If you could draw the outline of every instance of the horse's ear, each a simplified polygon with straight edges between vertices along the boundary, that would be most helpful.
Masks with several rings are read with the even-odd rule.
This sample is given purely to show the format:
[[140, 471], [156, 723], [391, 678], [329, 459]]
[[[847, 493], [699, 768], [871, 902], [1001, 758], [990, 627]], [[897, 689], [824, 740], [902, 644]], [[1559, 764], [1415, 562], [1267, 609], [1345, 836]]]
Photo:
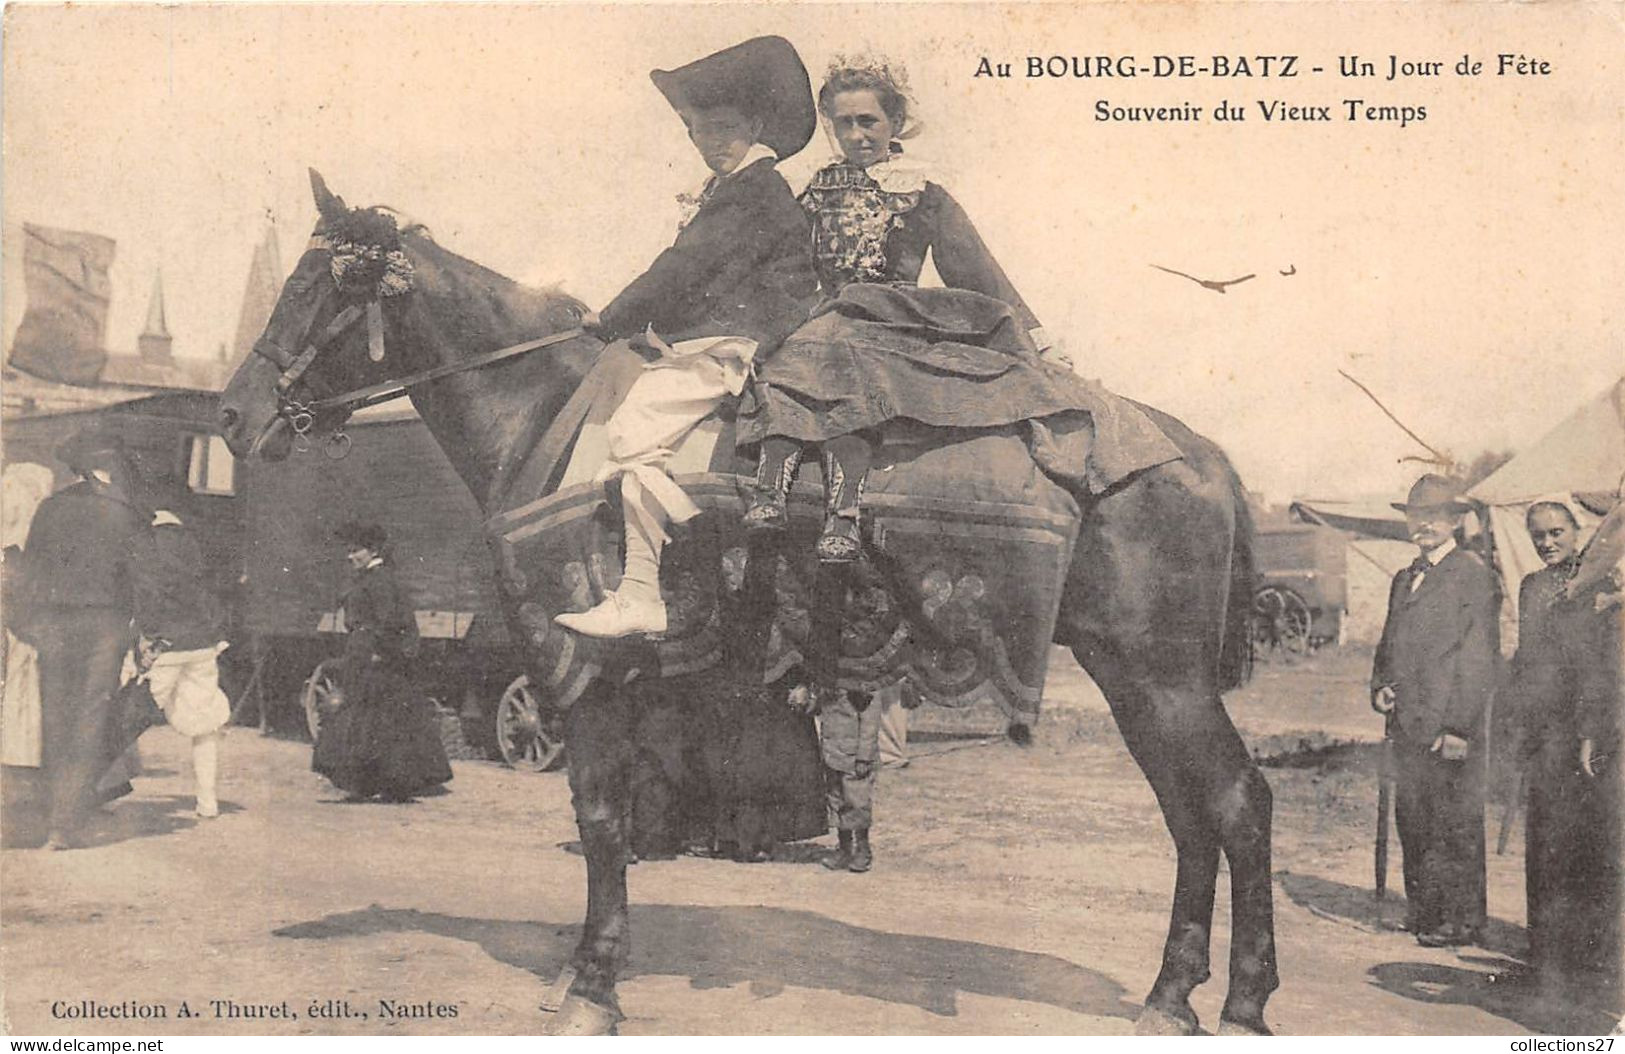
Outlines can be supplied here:
[[332, 220], [345, 213], [346, 207], [341, 198], [331, 192], [319, 172], [312, 167], [309, 172], [313, 194], [319, 213], [324, 220]]

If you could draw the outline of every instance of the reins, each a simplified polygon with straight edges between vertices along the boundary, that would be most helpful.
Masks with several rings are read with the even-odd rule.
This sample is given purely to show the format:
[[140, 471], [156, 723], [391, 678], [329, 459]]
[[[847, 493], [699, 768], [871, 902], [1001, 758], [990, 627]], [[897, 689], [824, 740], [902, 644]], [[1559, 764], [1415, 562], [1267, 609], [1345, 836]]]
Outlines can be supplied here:
[[571, 340], [584, 335], [587, 331], [578, 327], [537, 339], [479, 354], [468, 359], [420, 371], [410, 375], [316, 400], [304, 405], [312, 413], [333, 409], [353, 410], [381, 404], [406, 396], [411, 387], [458, 373], [476, 369]]

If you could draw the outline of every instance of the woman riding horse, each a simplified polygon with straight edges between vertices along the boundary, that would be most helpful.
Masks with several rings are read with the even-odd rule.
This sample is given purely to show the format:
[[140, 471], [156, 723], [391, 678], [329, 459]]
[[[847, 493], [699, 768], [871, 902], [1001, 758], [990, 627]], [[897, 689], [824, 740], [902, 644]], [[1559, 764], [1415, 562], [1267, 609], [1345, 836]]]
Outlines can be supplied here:
[[[758, 446], [756, 492], [744, 520], [753, 529], [782, 529], [787, 522], [786, 501], [806, 447], [822, 447], [827, 519], [816, 549], [821, 562], [853, 562], [860, 554], [859, 507], [881, 428], [895, 418], [954, 428], [994, 427], [1081, 409], [1076, 379], [952, 195], [903, 158], [899, 140], [913, 134], [902, 70], [880, 62], [858, 62], [833, 65], [818, 95], [818, 106], [844, 156], [816, 173], [800, 200], [813, 220], [814, 257], [825, 300], [812, 318], [758, 365], [758, 380], [740, 408], [738, 436], [741, 446]], [[917, 284], [928, 250], [947, 289], [921, 289]]]

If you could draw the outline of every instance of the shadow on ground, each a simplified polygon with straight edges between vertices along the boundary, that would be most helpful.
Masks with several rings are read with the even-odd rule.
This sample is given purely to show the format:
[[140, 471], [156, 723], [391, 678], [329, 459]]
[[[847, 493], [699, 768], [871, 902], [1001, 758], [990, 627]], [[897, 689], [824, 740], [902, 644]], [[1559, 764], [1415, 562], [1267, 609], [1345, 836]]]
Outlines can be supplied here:
[[[1461, 966], [1417, 961], [1381, 963], [1367, 971], [1375, 986], [1404, 998], [1431, 1004], [1472, 1006], [1536, 1032], [1556, 1034], [1606, 1034], [1614, 1027], [1619, 1015], [1585, 993], [1575, 992], [1560, 998], [1540, 993], [1526, 978], [1521, 958], [1526, 952], [1525, 929], [1498, 919], [1489, 919], [1476, 946], [1492, 955], [1473, 955], [1473, 949], [1463, 948], [1458, 956]], [[1325, 919], [1349, 923], [1371, 932], [1393, 932], [1392, 940], [1413, 948], [1411, 936], [1400, 929], [1407, 905], [1404, 896], [1393, 893], [1379, 902], [1372, 891], [1314, 876], [1283, 872], [1276, 875], [1281, 888], [1294, 903]]]
[[[892, 933], [843, 923], [812, 912], [759, 906], [644, 905], [631, 908], [634, 950], [622, 979], [658, 975], [687, 977], [695, 989], [727, 988], [746, 982], [756, 998], [775, 995], [788, 987], [822, 990], [917, 1007], [940, 1016], [956, 1016], [959, 992], [1035, 1002], [1083, 1014], [1134, 1019], [1140, 1007], [1124, 1000], [1124, 988], [1104, 975], [1055, 956], [969, 941]], [[473, 942], [494, 959], [551, 982], [574, 948], [581, 927], [573, 924], [470, 918], [376, 906], [281, 928], [274, 935], [295, 939], [322, 940], [396, 932], [419, 932]]]
[[1505, 973], [1432, 963], [1394, 962], [1374, 966], [1367, 972], [1377, 987], [1409, 999], [1430, 1004], [1471, 1006], [1535, 1032], [1564, 1035], [1606, 1035], [1615, 1027], [1620, 1015], [1599, 1004], [1585, 1005], [1573, 997], [1542, 996], [1532, 984], [1508, 980]]
[[[1401, 927], [1408, 903], [1400, 891], [1391, 889], [1386, 899], [1378, 900], [1372, 891], [1319, 877], [1283, 871], [1276, 876], [1281, 888], [1293, 902], [1317, 915], [1337, 921], [1349, 922], [1373, 932], [1390, 931], [1403, 935]], [[1485, 924], [1476, 947], [1512, 959], [1521, 959], [1526, 952], [1527, 944], [1524, 928], [1492, 917]]]
[[[77, 835], [78, 848], [97, 848], [132, 840], [166, 835], [197, 826], [194, 797], [172, 795], [161, 798], [122, 802], [112, 809], [93, 811]], [[8, 849], [40, 848], [47, 838], [47, 825], [43, 805], [31, 802], [21, 806], [7, 808], [0, 839], [0, 847]], [[221, 802], [221, 813], [226, 814], [239, 810], [238, 806]]]

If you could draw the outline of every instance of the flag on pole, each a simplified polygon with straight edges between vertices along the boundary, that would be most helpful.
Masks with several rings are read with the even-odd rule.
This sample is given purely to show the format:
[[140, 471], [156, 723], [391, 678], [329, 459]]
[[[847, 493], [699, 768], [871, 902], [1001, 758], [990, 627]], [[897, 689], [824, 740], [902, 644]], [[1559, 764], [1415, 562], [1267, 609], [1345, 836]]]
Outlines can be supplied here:
[[24, 281], [27, 306], [14, 338], [9, 365], [42, 379], [78, 385], [95, 385], [107, 361], [106, 330], [111, 288], [108, 273], [115, 251], [115, 241], [100, 235], [24, 224]]

